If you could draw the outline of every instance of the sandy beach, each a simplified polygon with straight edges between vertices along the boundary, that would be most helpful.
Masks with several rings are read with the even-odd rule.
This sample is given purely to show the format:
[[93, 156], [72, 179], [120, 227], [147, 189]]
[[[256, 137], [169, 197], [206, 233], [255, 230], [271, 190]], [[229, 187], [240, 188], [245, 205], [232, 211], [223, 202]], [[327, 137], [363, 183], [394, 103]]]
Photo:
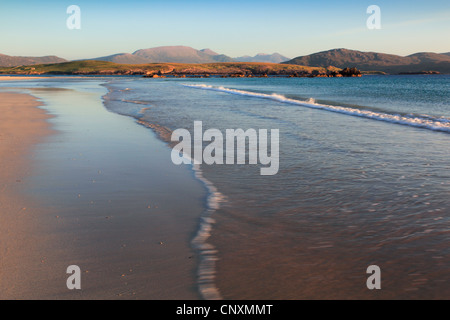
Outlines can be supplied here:
[[38, 77], [20, 76], [0, 76], [0, 81], [9, 81], [14, 80], [18, 81], [27, 80], [46, 79], [51, 78], [49, 77], [42, 76]]
[[[13, 93], [0, 93], [0, 109], [3, 115], [0, 119], [0, 211], [1, 215], [0, 234], [0, 299], [199, 299], [196, 281], [197, 256], [189, 244], [198, 226], [198, 221], [203, 209], [204, 187], [193, 179], [192, 174], [187, 168], [175, 167], [169, 162], [160, 160], [170, 156], [170, 150], [149, 130], [135, 123], [133, 119], [107, 112], [102, 106], [101, 95], [64, 89], [50, 88], [30, 91], [45, 103], [44, 109], [36, 108], [39, 104], [32, 95]], [[68, 290], [66, 268], [71, 265], [78, 265], [82, 273], [82, 290]], [[121, 127], [124, 132], [117, 132], [116, 127]], [[94, 121], [98, 115], [102, 122]], [[194, 181], [192, 188], [185, 187]], [[175, 195], [177, 202], [170, 201]]]
[[30, 175], [30, 167], [33, 155], [32, 149], [35, 144], [41, 141], [51, 133], [49, 125], [46, 121], [49, 117], [46, 112], [36, 107], [42, 105], [34, 97], [25, 94], [11, 93], [0, 93], [0, 111], [2, 115], [0, 121], [0, 211], [1, 215], [0, 232], [0, 246], [1, 252], [0, 265], [0, 298], [4, 299], [11, 298], [19, 298], [20, 294], [24, 291], [35, 275], [34, 270], [42, 265], [41, 256], [36, 249], [44, 244], [45, 239], [33, 237], [36, 232], [34, 221], [37, 216], [42, 214], [43, 210], [35, 208], [35, 203], [30, 199], [22, 195], [22, 186]]

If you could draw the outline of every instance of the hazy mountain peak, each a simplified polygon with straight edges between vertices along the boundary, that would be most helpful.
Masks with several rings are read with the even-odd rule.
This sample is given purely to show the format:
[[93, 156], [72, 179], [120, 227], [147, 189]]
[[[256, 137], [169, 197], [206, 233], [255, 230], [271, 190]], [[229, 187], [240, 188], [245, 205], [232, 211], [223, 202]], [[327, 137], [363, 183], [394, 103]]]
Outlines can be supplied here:
[[260, 62], [279, 63], [284, 62], [289, 60], [290, 59], [278, 53], [269, 54], [263, 53], [259, 53], [253, 57], [247, 55], [236, 58], [235, 59], [236, 61], [245, 62]]
[[208, 48], [200, 50], [201, 52], [211, 55], [216, 56], [214, 55], [219, 55], [218, 53]]

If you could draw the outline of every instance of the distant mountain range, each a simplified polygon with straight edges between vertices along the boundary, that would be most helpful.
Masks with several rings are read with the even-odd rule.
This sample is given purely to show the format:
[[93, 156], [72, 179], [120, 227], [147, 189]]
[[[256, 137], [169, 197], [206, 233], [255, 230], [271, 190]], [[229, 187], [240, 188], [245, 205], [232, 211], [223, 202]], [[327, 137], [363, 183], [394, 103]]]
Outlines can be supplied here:
[[[345, 49], [335, 49], [298, 57], [291, 60], [279, 53], [269, 54], [259, 54], [253, 57], [247, 56], [232, 58], [226, 55], [217, 53], [210, 49], [199, 50], [185, 46], [166, 46], [139, 50], [132, 53], [122, 53], [96, 58], [89, 60], [107, 61], [122, 64], [171, 63], [195, 63], [199, 64], [223, 62], [243, 62], [278, 63], [316, 67], [326, 67], [331, 66], [339, 68], [355, 67], [363, 71], [380, 71], [393, 74], [402, 73], [410, 73], [428, 71], [437, 71], [441, 73], [450, 73], [450, 52], [441, 54], [429, 52], [416, 53], [405, 57], [397, 55], [373, 52], [367, 52]], [[67, 60], [56, 56], [34, 57], [14, 57], [0, 54], [0, 67], [10, 67], [23, 65], [46, 64], [66, 62]]]
[[253, 57], [249, 56], [244, 56], [236, 58], [233, 60], [240, 62], [260, 62], [277, 63], [281, 63], [290, 60], [290, 59], [278, 53], [271, 54], [267, 54], [261, 53]]
[[280, 63], [290, 59], [277, 53], [271, 54], [259, 54], [253, 57], [247, 56], [232, 58], [226, 55], [217, 53], [209, 49], [197, 50], [193, 48], [185, 46], [165, 46], [163, 47], [159, 47], [139, 50], [131, 54], [127, 53], [116, 54], [103, 57], [95, 58], [92, 60], [108, 61], [117, 63], [128, 64], [153, 63], [203, 63], [226, 62], [261, 62]]
[[[90, 59], [83, 60], [90, 60], [107, 61], [122, 64], [168, 63], [205, 63], [228, 62], [262, 62], [279, 63], [290, 59], [277, 53], [271, 54], [259, 54], [253, 57], [245, 56], [237, 58], [233, 58], [226, 55], [217, 53], [210, 49], [197, 50], [193, 48], [185, 46], [165, 46], [138, 50], [133, 53], [121, 53]], [[65, 62], [68, 60], [54, 56], [40, 57], [19, 57], [0, 55], [0, 67], [8, 67], [24, 65], [45, 64]]]
[[92, 59], [93, 60], [108, 61], [117, 63], [128, 64], [161, 63], [202, 63], [225, 62], [233, 62], [234, 60], [228, 56], [219, 54], [209, 49], [199, 50], [185, 46], [163, 46], [165, 47], [160, 47], [138, 50], [131, 54], [127, 53], [116, 54]]
[[372, 52], [363, 52], [354, 50], [342, 49], [332, 49], [334, 50], [325, 51], [305, 56], [301, 56], [283, 63], [290, 64], [321, 67], [328, 66], [332, 66], [340, 68], [351, 67], [355, 67], [363, 71], [380, 71], [393, 74], [407, 72], [437, 71], [443, 73], [450, 73], [450, 53], [445, 53], [441, 54], [429, 52], [416, 53], [405, 57], [396, 55]]
[[66, 62], [68, 61], [64, 59], [59, 57], [54, 56], [34, 57], [11, 56], [7, 55], [0, 54], [0, 66], [5, 67], [12, 67], [22, 65], [46, 64]]

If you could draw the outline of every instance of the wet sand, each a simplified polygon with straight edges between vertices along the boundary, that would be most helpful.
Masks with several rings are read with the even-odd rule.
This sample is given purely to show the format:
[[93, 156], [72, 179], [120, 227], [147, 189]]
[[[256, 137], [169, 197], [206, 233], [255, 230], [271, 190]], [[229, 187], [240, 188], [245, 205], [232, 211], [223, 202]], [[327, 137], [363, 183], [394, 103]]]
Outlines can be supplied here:
[[16, 81], [31, 80], [44, 79], [48, 79], [51, 77], [44, 77], [46, 76], [38, 77], [20, 76], [0, 76], [0, 81]]
[[[29, 95], [1, 93], [0, 106], [3, 115], [0, 119], [0, 182], [1, 223], [0, 228], [0, 299], [200, 299], [196, 282], [197, 257], [189, 244], [197, 230], [205, 199], [205, 189], [187, 168], [175, 166], [170, 162], [170, 150], [149, 130], [135, 123], [133, 119], [109, 113], [103, 107], [100, 94], [70, 90], [29, 90], [45, 102], [45, 111], [54, 116], [50, 119], [46, 112], [36, 107], [38, 102]], [[71, 265], [78, 265], [82, 271], [81, 290], [68, 290], [66, 268]]]

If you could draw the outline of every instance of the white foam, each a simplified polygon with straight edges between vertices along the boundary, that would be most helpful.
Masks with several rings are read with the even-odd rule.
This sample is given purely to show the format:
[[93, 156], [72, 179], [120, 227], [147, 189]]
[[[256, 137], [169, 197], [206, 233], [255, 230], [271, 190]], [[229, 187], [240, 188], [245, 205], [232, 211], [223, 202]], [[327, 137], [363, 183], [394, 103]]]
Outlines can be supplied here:
[[450, 119], [443, 117], [438, 118], [430, 116], [423, 116], [410, 114], [408, 115], [392, 114], [348, 107], [334, 106], [315, 103], [315, 99], [311, 98], [307, 101], [304, 101], [287, 98], [285, 96], [277, 94], [268, 94], [258, 93], [241, 90], [227, 88], [220, 86], [217, 87], [203, 84], [191, 85], [184, 84], [182, 86], [200, 89], [218, 91], [233, 94], [266, 99], [274, 100], [279, 102], [292, 104], [310, 108], [323, 110], [371, 119], [376, 120], [405, 125], [443, 132], [450, 133]]
[[[210, 237], [215, 220], [211, 217], [214, 212], [220, 208], [220, 204], [225, 201], [225, 196], [219, 192], [212, 182], [205, 178], [201, 169], [200, 165], [196, 164], [192, 165], [196, 178], [204, 183], [208, 191], [207, 207], [203, 214], [198, 231], [192, 242], [193, 248], [199, 251], [200, 259], [197, 275], [197, 279], [199, 290], [203, 298], [207, 300], [220, 300], [223, 298], [215, 284], [216, 272], [215, 264], [218, 259], [216, 249], [212, 244], [207, 242]], [[186, 154], [182, 156], [189, 158]], [[192, 164], [194, 159], [190, 159]]]
[[[207, 300], [221, 300], [222, 296], [215, 284], [215, 274], [216, 276], [215, 262], [218, 260], [216, 248], [211, 244], [207, 242], [211, 235], [213, 225], [216, 221], [211, 217], [214, 212], [220, 208], [220, 204], [226, 200], [225, 196], [219, 192], [212, 182], [204, 177], [200, 165], [194, 163], [193, 159], [184, 153], [183, 156], [190, 161], [196, 178], [203, 182], [208, 191], [207, 206], [200, 220], [200, 225], [197, 233], [192, 242], [192, 246], [199, 252], [200, 260], [198, 268], [197, 279], [199, 291], [203, 298]], [[139, 124], [149, 123], [141, 118], [149, 108], [143, 108], [134, 114], [123, 114], [132, 117], [137, 120]], [[110, 87], [110, 92], [103, 97], [105, 101], [110, 100], [108, 95], [113, 91]], [[126, 101], [122, 100], [122, 102], [129, 102], [136, 103], [133, 101]]]

